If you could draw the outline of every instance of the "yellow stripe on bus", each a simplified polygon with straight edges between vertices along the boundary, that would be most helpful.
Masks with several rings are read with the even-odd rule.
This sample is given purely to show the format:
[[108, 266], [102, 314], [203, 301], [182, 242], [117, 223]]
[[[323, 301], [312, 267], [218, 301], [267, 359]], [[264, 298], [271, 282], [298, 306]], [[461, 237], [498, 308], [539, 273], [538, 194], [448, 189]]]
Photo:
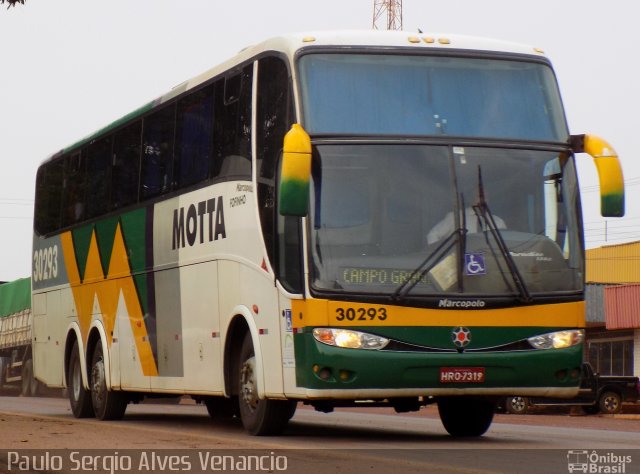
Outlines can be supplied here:
[[[315, 299], [292, 301], [292, 323], [294, 328], [326, 326], [466, 326], [545, 327], [573, 327], [580, 328], [585, 326], [585, 303], [579, 302], [538, 305], [496, 309], [435, 309], [413, 308], [391, 305], [383, 305]], [[472, 305], [475, 300], [470, 300]]]
[[[127, 252], [120, 224], [118, 224], [111, 257], [108, 274], [117, 283], [118, 293], [122, 292], [128, 311], [129, 319], [142, 368], [144, 376], [158, 376], [158, 371], [150, 343], [142, 309], [131, 273]], [[123, 278], [116, 278], [122, 275], [128, 275]], [[112, 295], [113, 301], [117, 301], [117, 298]]]
[[[99, 310], [105, 328], [108, 345], [111, 347], [120, 294], [123, 298], [127, 309], [128, 318], [133, 334], [143, 374], [147, 376], [158, 376], [158, 371], [149, 339], [142, 309], [131, 273], [126, 249], [120, 225], [117, 225], [107, 278], [104, 278], [95, 232], [92, 234], [84, 274], [85, 282], [81, 282], [79, 274], [71, 232], [66, 232], [61, 235], [62, 245], [66, 268], [76, 307], [78, 320], [83, 341], [86, 343], [93, 315]], [[97, 298], [99, 308], [94, 308], [94, 303]]]

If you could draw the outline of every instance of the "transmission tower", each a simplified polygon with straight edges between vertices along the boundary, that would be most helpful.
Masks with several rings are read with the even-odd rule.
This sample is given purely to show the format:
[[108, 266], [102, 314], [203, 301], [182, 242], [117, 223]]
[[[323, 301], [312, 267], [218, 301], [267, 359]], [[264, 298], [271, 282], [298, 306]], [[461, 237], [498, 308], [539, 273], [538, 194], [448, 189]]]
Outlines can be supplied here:
[[[402, 30], [402, 0], [374, 0], [373, 29]], [[383, 24], [385, 16], [387, 21]]]

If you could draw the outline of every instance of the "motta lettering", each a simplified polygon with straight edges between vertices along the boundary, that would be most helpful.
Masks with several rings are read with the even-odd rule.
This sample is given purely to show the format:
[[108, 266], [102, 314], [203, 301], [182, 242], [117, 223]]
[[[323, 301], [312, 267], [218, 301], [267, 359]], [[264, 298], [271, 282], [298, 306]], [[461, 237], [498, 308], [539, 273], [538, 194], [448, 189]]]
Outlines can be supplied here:
[[173, 220], [172, 249], [183, 248], [187, 245], [191, 247], [197, 243], [202, 244], [226, 238], [226, 234], [224, 214], [224, 206], [222, 197], [215, 197], [210, 199], [189, 205], [188, 207], [182, 207], [173, 211]]

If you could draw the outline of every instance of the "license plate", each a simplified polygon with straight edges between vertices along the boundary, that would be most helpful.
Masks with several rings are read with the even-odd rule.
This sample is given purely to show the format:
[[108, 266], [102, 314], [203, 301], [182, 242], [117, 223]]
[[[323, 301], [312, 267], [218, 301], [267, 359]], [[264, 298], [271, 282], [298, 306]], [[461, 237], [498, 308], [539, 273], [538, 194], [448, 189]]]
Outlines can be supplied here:
[[440, 370], [440, 383], [485, 383], [485, 367], [442, 367]]

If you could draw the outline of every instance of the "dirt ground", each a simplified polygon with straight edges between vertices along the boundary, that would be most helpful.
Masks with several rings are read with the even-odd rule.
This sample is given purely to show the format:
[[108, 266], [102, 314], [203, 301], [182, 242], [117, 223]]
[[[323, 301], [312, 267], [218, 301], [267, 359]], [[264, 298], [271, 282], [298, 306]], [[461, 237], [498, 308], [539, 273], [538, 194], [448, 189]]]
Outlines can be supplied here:
[[[111, 449], [142, 449], [152, 447], [156, 449], [169, 449], [215, 447], [222, 449], [238, 448], [237, 444], [221, 436], [208, 436], [204, 440], [201, 434], [192, 436], [167, 430], [164, 434], [161, 429], [128, 425], [124, 431], [118, 422], [100, 424], [100, 436], [95, 436], [96, 425], [94, 421], [88, 420], [0, 412], [0, 449], [43, 449], [53, 447], [63, 449], [97, 449], [107, 447]], [[581, 410], [557, 409], [552, 413], [539, 411], [533, 414], [523, 415], [495, 414], [494, 423], [586, 429], [601, 429], [632, 432], [640, 432], [640, 405], [624, 405], [623, 414], [615, 415], [584, 415]], [[417, 412], [395, 416], [424, 417], [438, 419], [437, 407], [430, 405]], [[360, 413], [394, 414], [394, 410], [387, 408], [374, 408], [352, 409], [343, 408], [336, 411], [356, 411]], [[298, 410], [309, 410], [313, 409], [301, 405]], [[154, 438], [153, 447], [145, 440]], [[184, 400], [183, 404], [192, 404], [192, 400]]]
[[[517, 415], [497, 413], [494, 418], [494, 423], [539, 426], [549, 426], [586, 429], [606, 429], [633, 432], [640, 432], [640, 403], [638, 404], [624, 404], [621, 414], [613, 415], [587, 415], [579, 408], [556, 407], [550, 408], [536, 408], [531, 414], [523, 415]], [[410, 416], [439, 418], [436, 405], [429, 405], [418, 412], [405, 414], [401, 416]], [[364, 408], [357, 411], [369, 410], [373, 413], [388, 414], [395, 414], [394, 410], [390, 408]], [[345, 408], [337, 410], [356, 410]]]
[[[100, 426], [100, 437], [96, 436], [96, 424], [80, 420], [68, 420], [49, 417], [0, 413], [0, 449], [69, 449], [100, 449], [104, 448], [115, 449], [186, 449], [209, 448], [229, 449], [238, 448], [237, 444], [226, 441], [221, 437], [211, 436], [204, 440], [201, 435], [188, 436], [167, 430], [165, 437], [161, 430], [128, 426], [126, 430], [117, 423], [106, 423]], [[153, 432], [153, 445], [147, 441]]]

